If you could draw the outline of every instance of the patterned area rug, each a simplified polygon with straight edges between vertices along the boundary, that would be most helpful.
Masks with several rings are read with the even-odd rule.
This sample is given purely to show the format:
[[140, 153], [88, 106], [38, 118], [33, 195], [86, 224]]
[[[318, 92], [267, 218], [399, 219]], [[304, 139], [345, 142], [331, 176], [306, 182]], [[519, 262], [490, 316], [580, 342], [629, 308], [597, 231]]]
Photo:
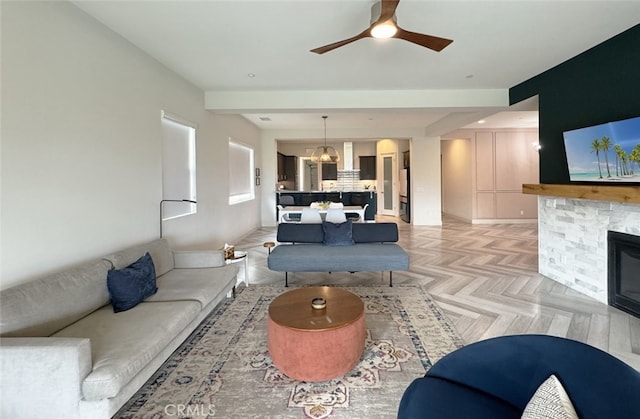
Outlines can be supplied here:
[[358, 365], [343, 377], [319, 383], [311, 383], [290, 379], [273, 367], [267, 348], [266, 318], [269, 304], [278, 295], [293, 288], [253, 285], [238, 292], [235, 299], [226, 300], [212, 313], [126, 405], [117, 413], [116, 418], [209, 417], [232, 418], [395, 418], [402, 394], [412, 380], [425, 374], [434, 362], [464, 344], [452, 324], [421, 286], [407, 286], [342, 287], [361, 297], [364, 303], [367, 334], [365, 349]]

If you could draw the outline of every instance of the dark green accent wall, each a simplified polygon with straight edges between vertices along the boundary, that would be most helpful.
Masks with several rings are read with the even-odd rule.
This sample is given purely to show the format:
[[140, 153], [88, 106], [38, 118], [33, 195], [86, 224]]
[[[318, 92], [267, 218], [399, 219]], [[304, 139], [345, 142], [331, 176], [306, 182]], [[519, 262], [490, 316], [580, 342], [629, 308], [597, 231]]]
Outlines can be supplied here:
[[510, 89], [510, 104], [514, 104], [538, 94], [539, 110], [540, 165], [540, 183], [569, 183], [569, 177], [562, 132], [569, 130], [633, 117], [640, 116], [640, 24], [639, 24], [579, 55]]

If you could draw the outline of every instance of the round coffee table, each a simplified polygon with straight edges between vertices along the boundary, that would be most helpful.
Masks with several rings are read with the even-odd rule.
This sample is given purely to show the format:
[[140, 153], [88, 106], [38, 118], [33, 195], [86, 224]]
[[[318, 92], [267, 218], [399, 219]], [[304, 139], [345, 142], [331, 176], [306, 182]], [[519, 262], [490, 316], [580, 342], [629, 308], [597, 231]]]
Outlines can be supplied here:
[[[274, 365], [288, 377], [303, 381], [324, 381], [344, 375], [357, 364], [364, 350], [365, 338], [364, 305], [361, 299], [353, 293], [334, 287], [305, 287], [286, 292], [275, 298], [270, 305], [267, 327], [269, 352]], [[327, 307], [319, 309], [313, 308], [311, 302], [316, 297], [324, 298]]]

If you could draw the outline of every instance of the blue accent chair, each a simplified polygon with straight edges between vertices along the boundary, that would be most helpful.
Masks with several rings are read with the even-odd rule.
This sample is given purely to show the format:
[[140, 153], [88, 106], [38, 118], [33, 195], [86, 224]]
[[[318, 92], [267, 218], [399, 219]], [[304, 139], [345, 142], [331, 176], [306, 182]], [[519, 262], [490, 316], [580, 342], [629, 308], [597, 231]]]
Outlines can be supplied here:
[[465, 418], [482, 419], [519, 419], [537, 388], [552, 374], [556, 375], [567, 392], [580, 419], [623, 419], [640, 418], [640, 373], [625, 363], [599, 349], [573, 340], [545, 335], [515, 335], [489, 339], [465, 346], [447, 355], [433, 365], [426, 375], [413, 381], [405, 391], [399, 406], [398, 419], [461, 419]]

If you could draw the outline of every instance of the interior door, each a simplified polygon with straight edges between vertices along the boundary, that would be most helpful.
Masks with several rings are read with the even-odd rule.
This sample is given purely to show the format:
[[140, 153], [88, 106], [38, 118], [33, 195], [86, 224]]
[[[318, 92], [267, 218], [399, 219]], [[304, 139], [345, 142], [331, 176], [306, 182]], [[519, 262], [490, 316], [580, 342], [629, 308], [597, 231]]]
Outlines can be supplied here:
[[383, 176], [381, 196], [382, 205], [379, 212], [384, 215], [391, 215], [393, 216], [397, 215], [397, 206], [395, 196], [397, 192], [394, 187], [396, 182], [397, 170], [396, 153], [389, 153], [385, 154], [382, 154], [382, 168]]
[[319, 189], [318, 184], [318, 164], [312, 161], [308, 158], [300, 158], [300, 162], [302, 177], [301, 175], [300, 186], [301, 186], [300, 190], [305, 191], [314, 191]]

